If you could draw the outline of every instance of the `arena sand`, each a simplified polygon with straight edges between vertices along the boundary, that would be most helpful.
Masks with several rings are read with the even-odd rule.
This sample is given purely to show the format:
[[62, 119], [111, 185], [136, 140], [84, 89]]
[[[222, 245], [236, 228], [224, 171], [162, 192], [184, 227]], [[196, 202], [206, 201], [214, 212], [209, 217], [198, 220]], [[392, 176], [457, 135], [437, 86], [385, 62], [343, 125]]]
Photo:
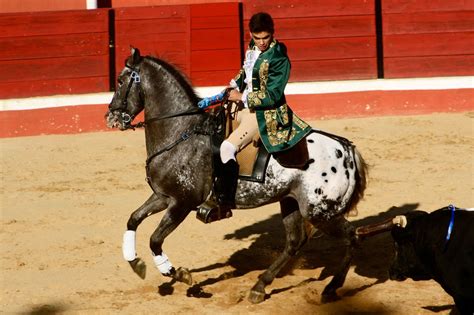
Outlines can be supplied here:
[[[339, 290], [340, 300], [326, 304], [320, 303], [320, 293], [331, 278], [334, 267], [342, 256], [340, 243], [336, 240], [317, 234], [291, 264], [267, 289], [268, 299], [259, 305], [251, 305], [246, 298], [257, 277], [283, 249], [284, 236], [277, 203], [247, 211], [235, 211], [233, 218], [207, 225], [196, 220], [193, 212], [165, 242], [164, 248], [174, 265], [186, 267], [192, 271], [195, 286], [173, 283], [162, 277], [152, 265], [148, 239], [163, 214], [157, 214], [145, 220], [137, 232], [137, 252], [148, 264], [147, 278], [143, 280], [136, 276], [121, 255], [122, 236], [130, 213], [144, 202], [151, 192], [145, 180], [144, 166], [145, 156], [143, 131], [115, 131], [73, 135], [45, 136], [1, 139], [1, 281], [0, 312], [10, 314], [274, 314], [450, 314], [454, 300], [433, 281], [414, 282], [410, 280], [396, 282], [388, 280], [387, 271], [393, 252], [389, 233], [382, 234], [365, 241], [357, 252], [343, 288]], [[357, 146], [370, 166], [369, 181], [365, 197], [358, 206], [359, 216], [350, 218], [356, 224], [370, 223], [390, 215], [415, 209], [433, 210], [451, 204], [461, 207], [474, 207], [473, 181], [474, 167], [473, 112], [392, 117], [378, 117], [311, 121], [313, 126], [351, 139]]]

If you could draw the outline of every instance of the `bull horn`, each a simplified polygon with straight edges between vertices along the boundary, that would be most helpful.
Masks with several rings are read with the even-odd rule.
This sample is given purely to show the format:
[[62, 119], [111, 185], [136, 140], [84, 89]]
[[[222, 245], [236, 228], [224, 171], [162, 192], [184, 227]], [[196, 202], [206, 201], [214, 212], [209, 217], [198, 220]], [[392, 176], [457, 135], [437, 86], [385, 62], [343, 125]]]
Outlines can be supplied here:
[[369, 225], [358, 227], [355, 232], [357, 236], [361, 236], [362, 237], [375, 235], [390, 230], [396, 225], [404, 228], [407, 224], [407, 220], [405, 215], [400, 215], [395, 217], [387, 219], [381, 222]]
[[400, 215], [395, 217], [394, 217], [392, 221], [394, 225], [397, 225], [403, 228], [406, 227], [407, 223], [407, 219], [406, 216], [402, 215]]

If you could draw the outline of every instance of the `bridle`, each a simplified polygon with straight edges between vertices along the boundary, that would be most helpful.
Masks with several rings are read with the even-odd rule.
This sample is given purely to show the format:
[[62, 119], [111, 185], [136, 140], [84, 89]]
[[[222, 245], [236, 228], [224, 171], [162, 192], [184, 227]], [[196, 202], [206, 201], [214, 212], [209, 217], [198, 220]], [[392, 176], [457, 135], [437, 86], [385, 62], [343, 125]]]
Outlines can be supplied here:
[[139, 73], [139, 69], [137, 69], [128, 65], [124, 66], [130, 70], [131, 70], [130, 79], [127, 85], [127, 88], [125, 92], [124, 98], [122, 99], [121, 106], [111, 110], [114, 112], [118, 111], [120, 116], [121, 122], [124, 128], [124, 130], [129, 129], [133, 129], [136, 127], [131, 124], [136, 115], [133, 115], [127, 111], [128, 105], [128, 99], [129, 95], [134, 83], [138, 85], [140, 98], [142, 95], [142, 91], [140, 88], [141, 78]]
[[[199, 114], [205, 114], [205, 111], [199, 108], [186, 110], [181, 112], [160, 116], [153, 117], [133, 125], [131, 122], [136, 117], [127, 111], [129, 94], [134, 84], [137, 84], [137, 88], [139, 89], [140, 101], [143, 101], [143, 91], [140, 86], [141, 80], [139, 69], [128, 65], [124, 66], [131, 71], [130, 77], [124, 97], [119, 108], [113, 109], [113, 111], [119, 111], [124, 130], [130, 129], [135, 130], [135, 128], [142, 128], [155, 122], [171, 118], [187, 116]], [[154, 158], [163, 153], [170, 150], [178, 144], [190, 138], [194, 134], [202, 134], [209, 135], [211, 134], [206, 127], [195, 126], [194, 127], [183, 132], [178, 139], [162, 148], [149, 155], [146, 160], [146, 169], [148, 174], [148, 167], [150, 163]], [[151, 180], [147, 176], [147, 181]]]
[[187, 110], [173, 114], [165, 115], [157, 117], [153, 117], [142, 122], [138, 122], [137, 124], [132, 124], [132, 122], [135, 117], [136, 116], [131, 114], [127, 111], [128, 105], [128, 99], [129, 95], [134, 83], [138, 85], [140, 98], [143, 99], [143, 92], [140, 87], [141, 79], [138, 69], [128, 65], [124, 66], [131, 71], [130, 77], [124, 97], [122, 101], [122, 106], [113, 111], [120, 111], [120, 116], [125, 130], [128, 129], [142, 128], [149, 124], [153, 122], [171, 118], [205, 113], [200, 109], [195, 109]]

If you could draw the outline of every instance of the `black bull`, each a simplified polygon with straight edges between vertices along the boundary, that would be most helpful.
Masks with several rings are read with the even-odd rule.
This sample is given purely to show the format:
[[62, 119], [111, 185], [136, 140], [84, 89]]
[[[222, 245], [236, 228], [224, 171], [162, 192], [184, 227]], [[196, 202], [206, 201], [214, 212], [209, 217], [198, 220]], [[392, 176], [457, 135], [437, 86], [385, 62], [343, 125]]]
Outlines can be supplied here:
[[400, 281], [410, 278], [414, 280], [428, 280], [432, 279], [439, 283], [446, 292], [452, 296], [457, 307], [461, 314], [474, 314], [474, 211], [464, 210], [450, 206], [429, 213], [422, 211], [414, 211], [378, 224], [357, 228], [357, 234], [362, 237], [380, 232], [390, 230], [394, 241], [395, 257], [389, 270], [390, 279]]

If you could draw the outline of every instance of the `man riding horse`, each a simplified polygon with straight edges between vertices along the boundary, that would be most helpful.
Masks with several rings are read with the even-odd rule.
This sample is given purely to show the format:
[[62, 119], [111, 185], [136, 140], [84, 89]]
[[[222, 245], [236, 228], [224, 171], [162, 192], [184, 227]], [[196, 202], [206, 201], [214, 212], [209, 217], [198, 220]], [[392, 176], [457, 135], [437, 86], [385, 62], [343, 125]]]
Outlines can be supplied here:
[[[286, 51], [286, 47], [274, 38], [274, 25], [272, 17], [267, 13], [262, 12], [253, 15], [250, 20], [249, 27], [251, 38], [243, 65], [236, 77], [231, 81], [228, 96], [229, 101], [243, 103], [243, 108], [238, 115], [239, 125], [220, 146], [220, 161], [215, 165], [214, 198], [210, 198], [199, 207], [198, 214], [204, 222], [209, 217], [213, 221], [232, 216], [231, 208], [235, 208], [235, 196], [239, 171], [239, 166], [236, 160], [236, 154], [252, 141], [258, 132], [264, 146], [269, 153], [274, 153], [290, 149], [311, 131], [311, 127], [294, 114], [286, 102], [284, 91], [289, 78], [291, 66]], [[197, 103], [202, 110], [217, 101], [223, 100], [225, 91], [212, 97], [206, 98]]]

